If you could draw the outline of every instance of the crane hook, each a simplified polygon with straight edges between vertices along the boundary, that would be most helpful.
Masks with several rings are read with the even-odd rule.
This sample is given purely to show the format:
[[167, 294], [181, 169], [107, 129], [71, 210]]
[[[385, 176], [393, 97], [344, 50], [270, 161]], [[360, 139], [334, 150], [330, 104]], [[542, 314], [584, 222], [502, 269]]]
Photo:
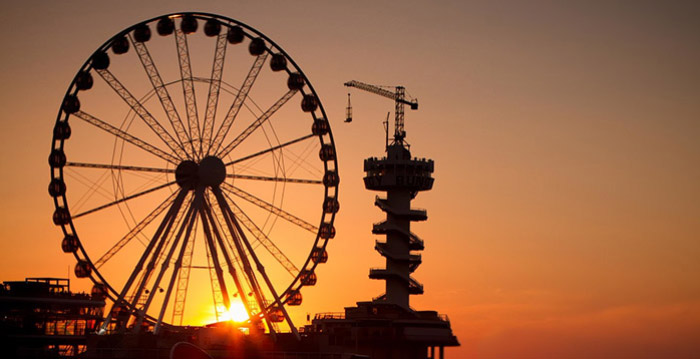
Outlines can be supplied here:
[[346, 118], [344, 122], [347, 123], [353, 122], [352, 121], [352, 108], [350, 100], [350, 93], [348, 93], [348, 101], [346, 111]]

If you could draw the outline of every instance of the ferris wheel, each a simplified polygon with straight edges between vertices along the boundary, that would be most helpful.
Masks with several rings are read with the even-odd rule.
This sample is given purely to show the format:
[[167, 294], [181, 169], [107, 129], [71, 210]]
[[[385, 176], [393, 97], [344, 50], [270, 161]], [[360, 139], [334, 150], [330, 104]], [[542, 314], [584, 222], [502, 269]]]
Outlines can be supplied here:
[[207, 13], [175, 13], [140, 22], [118, 33], [98, 48], [80, 68], [67, 90], [55, 123], [49, 161], [52, 176], [48, 190], [55, 203], [53, 222], [63, 230], [62, 250], [76, 256], [75, 276], [93, 280], [92, 296], [108, 299], [111, 306], [99, 331], [154, 331], [190, 323], [227, 320], [232, 307], [238, 305], [245, 309], [245, 320], [271, 332], [279, 331], [283, 321], [296, 334], [288, 308], [302, 304], [302, 287], [316, 285], [316, 265], [327, 262], [326, 244], [335, 236], [334, 219], [339, 208], [337, 155], [327, 116], [312, 85], [291, 57], [267, 36], [236, 20]]

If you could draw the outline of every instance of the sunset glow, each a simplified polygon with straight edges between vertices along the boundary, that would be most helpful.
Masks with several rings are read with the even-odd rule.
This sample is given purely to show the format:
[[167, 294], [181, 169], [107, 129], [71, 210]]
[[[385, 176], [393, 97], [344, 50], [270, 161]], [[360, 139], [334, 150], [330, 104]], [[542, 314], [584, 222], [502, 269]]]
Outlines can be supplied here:
[[224, 320], [236, 322], [244, 322], [248, 320], [249, 316], [243, 304], [238, 301], [233, 301], [231, 305]]
[[[349, 90], [342, 84], [354, 79], [373, 84], [403, 86], [420, 102], [420, 109], [405, 113], [405, 128], [412, 155], [435, 160], [434, 189], [416, 195], [413, 205], [427, 211], [427, 220], [410, 226], [425, 243], [420, 267], [411, 275], [426, 287], [424, 295], [411, 296], [411, 308], [446, 314], [462, 347], [446, 349], [446, 357], [475, 359], [700, 358], [700, 165], [700, 3], [689, 1], [657, 2], [445, 1], [370, 2], [274, 2], [236, 1], [108, 2], [76, 1], [3, 2], [0, 104], [0, 161], [3, 171], [0, 187], [0, 282], [35, 277], [70, 278], [71, 291], [90, 293], [94, 282], [75, 276], [76, 257], [61, 248], [66, 234], [51, 220], [56, 205], [47, 190], [50, 181], [48, 157], [57, 115], [76, 73], [101, 44], [129, 26], [163, 14], [193, 10], [224, 15], [250, 25], [278, 43], [307, 76], [327, 113], [337, 154], [340, 210], [333, 224], [337, 233], [324, 248], [327, 259], [314, 270], [318, 283], [302, 286], [303, 302], [285, 307], [296, 328], [309, 323], [316, 313], [332, 313], [382, 295], [385, 283], [368, 278], [369, 269], [386, 266], [376, 247], [373, 226], [387, 215], [374, 205], [376, 193], [364, 189], [364, 159], [385, 154], [384, 118], [395, 110], [393, 101], [352, 89], [353, 123], [344, 123]], [[72, 134], [65, 141], [67, 162], [121, 164], [163, 171], [128, 172], [117, 178], [103, 169], [73, 166], [65, 167], [67, 208], [80, 213], [110, 202], [118, 190], [130, 195], [173, 180], [177, 164], [143, 155], [142, 151], [71, 115]], [[323, 184], [255, 182], [254, 177], [274, 178], [280, 169], [295, 180], [320, 179], [325, 173], [319, 158], [321, 142], [315, 139], [285, 147], [284, 157], [263, 156], [228, 172], [226, 182], [289, 212], [318, 228], [322, 221]], [[236, 291], [256, 300], [228, 279], [215, 288], [205, 240], [192, 247], [187, 297], [167, 271], [159, 290], [151, 290], [154, 307], [171, 297], [164, 320], [185, 326], [227, 321], [232, 328], [249, 319]], [[246, 212], [294, 266], [284, 266], [261, 241], [251, 241], [279, 295], [286, 291], [309, 258], [317, 235], [231, 193], [231, 210]], [[138, 223], [176, 191], [165, 188], [73, 220], [92, 262], [104, 255]], [[167, 146], [95, 72], [93, 88], [79, 93], [82, 110], [165, 150]], [[278, 146], [311, 131], [311, 117], [298, 127], [295, 116], [305, 116], [298, 93], [263, 130], [221, 160], [227, 163], [257, 151], [252, 145]], [[110, 71], [174, 133], [133, 46], [121, 56], [109, 49]], [[287, 92], [287, 71], [275, 72], [265, 63], [250, 97], [255, 100], [231, 126], [229, 137], [234, 137]], [[185, 103], [174, 33], [164, 38], [153, 27], [148, 46], [157, 64], [164, 83], [179, 108]], [[247, 40], [227, 46], [218, 116], [225, 116], [254, 60]], [[206, 36], [203, 21], [190, 36], [194, 97], [206, 104], [211, 74], [216, 37]], [[152, 237], [141, 235], [98, 269], [118, 289], [125, 284]], [[217, 318], [212, 299], [227, 291], [232, 305]], [[167, 210], [145, 228], [155, 233]], [[194, 225], [192, 234], [203, 240], [203, 225]], [[177, 317], [173, 314], [177, 299], [185, 310]], [[167, 270], [174, 270], [178, 248]], [[207, 105], [196, 108], [203, 120]], [[159, 265], [149, 278], [158, 278]]]

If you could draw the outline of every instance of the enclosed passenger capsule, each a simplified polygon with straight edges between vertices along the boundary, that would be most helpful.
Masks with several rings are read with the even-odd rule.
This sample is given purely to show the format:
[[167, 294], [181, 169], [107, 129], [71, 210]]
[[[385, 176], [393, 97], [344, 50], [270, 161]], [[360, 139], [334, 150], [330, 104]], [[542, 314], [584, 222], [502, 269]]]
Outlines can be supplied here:
[[275, 53], [277, 54], [273, 54], [270, 62], [270, 66], [273, 71], [280, 71], [286, 69], [287, 65], [287, 61], [285, 56], [283, 54]]
[[298, 291], [294, 291], [289, 294], [286, 304], [292, 306], [298, 306], [302, 304], [302, 296], [300, 292]]
[[287, 83], [289, 89], [292, 90], [301, 90], [304, 86], [305, 83], [304, 78], [300, 73], [291, 73], [289, 76]]
[[302, 100], [301, 107], [304, 112], [312, 112], [316, 110], [318, 106], [318, 101], [314, 95], [310, 94], [305, 94], [307, 95], [304, 95]]
[[107, 290], [105, 285], [101, 283], [97, 283], [93, 285], [91, 292], [91, 296], [93, 300], [103, 300], [106, 298], [107, 294]]
[[330, 132], [330, 128], [328, 122], [324, 119], [320, 118], [322, 119], [315, 119], [313, 124], [312, 127], [312, 134], [320, 136], [325, 135]]
[[66, 253], [74, 253], [78, 250], [79, 246], [78, 238], [73, 235], [66, 235], [63, 239], [61, 243], [61, 247], [63, 252]]
[[329, 223], [323, 223], [320, 228], [319, 231], [319, 236], [324, 239], [330, 239], [335, 237], [336, 231], [333, 225]]
[[284, 314], [281, 308], [277, 307], [272, 307], [268, 312], [268, 317], [271, 322], [276, 322], [274, 323], [283, 322], [284, 320]]
[[113, 41], [111, 45], [112, 51], [116, 54], [123, 54], [129, 51], [129, 42], [126, 36], [121, 36], [119, 37], [118, 37]]
[[64, 195], [66, 190], [66, 186], [63, 180], [58, 178], [53, 178], [55, 179], [52, 179], [48, 187], [49, 194], [54, 198], [60, 196]]
[[167, 17], [163, 17], [158, 21], [157, 26], [157, 30], [158, 34], [162, 36], [166, 36], [172, 34], [174, 30], [175, 27], [174, 22], [171, 18]]
[[196, 32], [198, 25], [197, 19], [194, 16], [190, 15], [186, 15], [182, 17], [181, 24], [181, 30], [186, 34], [190, 34]]
[[59, 225], [64, 225], [70, 222], [70, 214], [68, 210], [66, 208], [62, 207], [57, 207], [59, 208], [56, 208], [53, 214], [53, 220], [54, 224]]
[[56, 122], [53, 133], [54, 133], [54, 138], [57, 140], [65, 140], [71, 137], [71, 129], [69, 125], [66, 121]]
[[49, 159], [49, 163], [52, 168], [59, 168], [64, 166], [66, 162], [66, 157], [62, 150], [58, 149], [54, 149], [50, 154]]
[[312, 251], [311, 258], [313, 262], [317, 264], [322, 263], [326, 263], [328, 259], [328, 254], [326, 250], [325, 249], [316, 247]]
[[149, 41], [151, 37], [151, 32], [150, 27], [146, 24], [140, 24], [135, 27], [133, 34], [135, 42], [143, 43]]
[[316, 284], [317, 282], [317, 277], [315, 273], [311, 271], [307, 270], [305, 270], [301, 272], [300, 280], [301, 282], [304, 286], [312, 286]]
[[252, 40], [249, 46], [249, 50], [250, 54], [254, 56], [258, 56], [264, 53], [266, 49], [266, 47], [265, 43], [263, 39], [259, 37], [253, 39]]
[[75, 81], [76, 87], [80, 90], [87, 90], [92, 88], [93, 84], [93, 79], [90, 73], [86, 71], [80, 71], [76, 76]]
[[319, 158], [323, 161], [328, 161], [335, 160], [336, 156], [334, 148], [329, 144], [323, 144], [319, 151]]
[[324, 202], [323, 207], [324, 212], [329, 213], [337, 213], [339, 210], [340, 205], [336, 198], [330, 197], [326, 198]]
[[239, 26], [230, 27], [227, 37], [228, 42], [232, 44], [237, 44], [241, 43], [244, 39], [244, 33], [243, 29]]
[[66, 113], [71, 114], [76, 112], [79, 111], [80, 107], [80, 102], [77, 96], [68, 94], [64, 99], [62, 106], [62, 108]]
[[221, 25], [219, 21], [215, 19], [211, 18], [213, 19], [208, 19], [205, 24], [204, 31], [205, 35], [211, 37], [219, 35], [221, 31]]
[[324, 186], [329, 187], [334, 187], [338, 185], [340, 180], [338, 175], [336, 171], [330, 170], [324, 174], [323, 181]]
[[100, 51], [99, 51], [94, 54], [93, 55], [91, 61], [92, 67], [97, 70], [104, 70], [108, 68], [110, 64], [110, 60], [108, 54], [104, 52]]
[[91, 266], [88, 262], [83, 260], [79, 260], [74, 269], [74, 272], [77, 278], [85, 278], [90, 276], [91, 272]]

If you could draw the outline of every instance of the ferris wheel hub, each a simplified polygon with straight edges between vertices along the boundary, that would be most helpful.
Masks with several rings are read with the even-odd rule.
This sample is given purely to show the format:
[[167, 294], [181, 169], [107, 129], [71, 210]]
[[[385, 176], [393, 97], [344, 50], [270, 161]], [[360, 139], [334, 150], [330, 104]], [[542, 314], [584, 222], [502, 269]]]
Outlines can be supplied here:
[[193, 161], [187, 160], [180, 163], [177, 167], [175, 173], [176, 180], [179, 186], [184, 189], [189, 190], [194, 189], [198, 182], [198, 171], [199, 165]]
[[226, 176], [226, 168], [222, 160], [217, 157], [213, 156], [207, 156], [200, 162], [198, 171], [200, 183], [201, 185], [214, 187], [219, 185], [225, 180]]
[[214, 187], [218, 186], [226, 179], [226, 168], [222, 160], [214, 156], [206, 156], [199, 164], [190, 160], [185, 160], [178, 165], [175, 172], [176, 181], [181, 188], [187, 190], [194, 190], [197, 186]]

